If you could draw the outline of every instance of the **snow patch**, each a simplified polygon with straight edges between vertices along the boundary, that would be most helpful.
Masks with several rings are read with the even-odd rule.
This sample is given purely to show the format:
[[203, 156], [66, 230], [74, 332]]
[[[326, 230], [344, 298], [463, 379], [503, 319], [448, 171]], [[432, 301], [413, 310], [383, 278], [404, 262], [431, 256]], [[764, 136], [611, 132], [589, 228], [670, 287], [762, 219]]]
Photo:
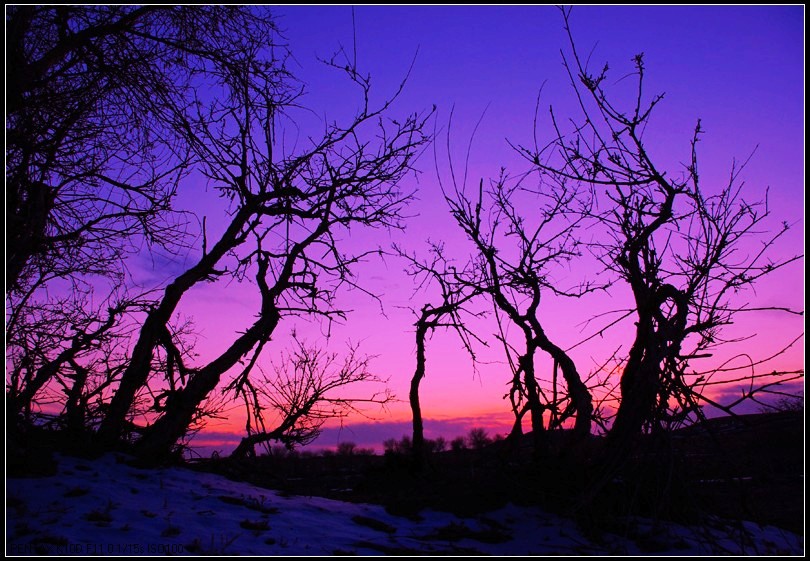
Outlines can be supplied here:
[[58, 474], [49, 477], [7, 479], [6, 514], [6, 555], [176, 555], [239, 554], [243, 555], [442, 554], [473, 555], [607, 555], [803, 554], [803, 537], [777, 528], [748, 523], [737, 524], [715, 519], [696, 528], [633, 518], [632, 535], [602, 534], [598, 539], [588, 538], [570, 521], [537, 508], [509, 506], [476, 518], [461, 518], [445, 512], [422, 511], [419, 517], [405, 518], [390, 514], [382, 506], [350, 503], [315, 497], [293, 497], [215, 475], [179, 468], [144, 470], [128, 466], [123, 455], [107, 455], [93, 461], [58, 455]]

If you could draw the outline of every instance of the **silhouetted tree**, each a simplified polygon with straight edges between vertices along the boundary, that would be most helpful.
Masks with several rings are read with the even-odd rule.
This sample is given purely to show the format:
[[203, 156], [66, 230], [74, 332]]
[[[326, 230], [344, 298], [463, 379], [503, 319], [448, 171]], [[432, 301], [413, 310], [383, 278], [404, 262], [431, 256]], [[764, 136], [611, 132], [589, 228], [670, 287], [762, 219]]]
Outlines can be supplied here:
[[[72, 426], [76, 429], [78, 420], [86, 418], [88, 401], [106, 389], [115, 379], [114, 373], [123, 357], [131, 327], [125, 317], [142, 309], [146, 302], [115, 293], [107, 299], [106, 316], [99, 316], [98, 310], [91, 302], [92, 293], [77, 290], [46, 302], [31, 302], [16, 310], [7, 323], [7, 416], [9, 425], [14, 426], [20, 414], [24, 422], [30, 423], [35, 396], [48, 384], [55, 381], [54, 391], [63, 391], [67, 396], [66, 401], [56, 394], [37, 396], [36, 401], [40, 406], [47, 402], [64, 403]], [[100, 361], [104, 361], [103, 380], [94, 380]]]
[[[701, 380], [690, 368], [693, 361], [710, 356], [713, 349], [724, 343], [719, 331], [741, 313], [755, 308], [741, 302], [737, 294], [801, 256], [771, 261], [769, 251], [788, 225], [771, 234], [763, 234], [768, 211], [767, 200], [753, 204], [743, 199], [739, 175], [744, 166], [734, 165], [727, 183], [714, 190], [705, 189], [699, 174], [697, 145], [702, 131], [699, 120], [691, 140], [689, 159], [680, 174], [664, 171], [653, 159], [643, 137], [651, 115], [663, 96], [644, 97], [645, 66], [641, 54], [633, 59], [638, 87], [628, 110], [621, 109], [606, 93], [607, 65], [597, 73], [590, 71], [577, 51], [569, 25], [570, 9], [563, 10], [572, 55], [563, 58], [582, 116], [565, 132], [552, 110], [554, 136], [548, 145], [518, 148], [551, 185], [593, 189], [602, 210], [592, 214], [605, 229], [591, 248], [609, 273], [629, 286], [635, 303], [636, 331], [621, 374], [619, 407], [609, 433], [611, 462], [626, 458], [635, 435], [691, 413], [699, 414], [698, 402], [710, 400], [698, 390]], [[759, 249], [750, 253], [741, 249], [748, 240], [758, 240]]]
[[350, 456], [354, 455], [357, 448], [356, 442], [345, 441], [338, 444], [336, 451], [338, 455], [346, 456]]
[[469, 281], [474, 274], [470, 262], [460, 271], [446, 259], [443, 245], [438, 243], [430, 243], [429, 259], [423, 261], [395, 246], [396, 253], [408, 261], [407, 274], [417, 280], [417, 290], [428, 287], [435, 287], [439, 289], [438, 304], [425, 304], [418, 313], [415, 335], [416, 341], [416, 368], [410, 384], [409, 401], [412, 413], [412, 452], [417, 468], [421, 467], [427, 451], [419, 393], [420, 384], [426, 373], [426, 337], [438, 328], [449, 328], [457, 333], [464, 347], [475, 363], [475, 355], [472, 344], [473, 338], [484, 345], [487, 344], [470, 330], [466, 321], [483, 315], [480, 311], [476, 312], [466, 305], [482, 294], [482, 289]]
[[166, 399], [161, 416], [143, 432], [137, 446], [142, 455], [154, 458], [166, 453], [188, 427], [202, 403], [227, 372], [247, 356], [247, 363], [230, 386], [237, 394], [247, 390], [251, 370], [282, 316], [306, 314], [330, 318], [344, 314], [332, 305], [337, 290], [343, 286], [355, 286], [351, 268], [371, 252], [345, 253], [340, 238], [353, 227], [399, 227], [400, 212], [410, 196], [396, 188], [427, 138], [421, 131], [426, 118], [415, 114], [395, 122], [382, 119], [394, 98], [375, 107], [371, 106], [369, 81], [352, 66], [332, 61], [331, 66], [342, 70], [361, 92], [361, 107], [346, 126], [329, 122], [322, 136], [292, 153], [284, 153], [283, 132], [285, 111], [296, 103], [299, 91], [287, 79], [282, 60], [263, 59], [267, 43], [259, 36], [249, 36], [242, 50], [218, 61], [221, 91], [211, 109], [186, 123], [203, 172], [232, 204], [231, 221], [217, 241], [209, 246], [204, 236], [200, 260], [168, 285], [159, 303], [148, 313], [99, 433], [109, 443], [122, 436], [133, 400], [147, 382], [154, 349], [165, 344], [164, 327], [187, 291], [198, 283], [214, 281], [221, 276], [242, 280], [251, 274], [261, 299], [258, 318], [216, 358], [204, 366], [186, 369], [185, 383]]
[[[369, 79], [352, 64], [334, 57], [327, 66], [344, 74], [359, 93], [359, 108], [344, 124], [325, 122], [319, 134], [289, 146], [284, 132], [297, 126], [293, 115], [300, 110], [303, 87], [286, 71], [287, 54], [268, 9], [245, 7], [11, 7], [7, 15], [8, 93], [7, 222], [13, 235], [7, 255], [7, 295], [17, 326], [24, 317], [44, 325], [47, 318], [33, 294], [58, 278], [65, 279], [67, 293], [99, 283], [126, 284], [124, 258], [145, 244], [162, 244], [171, 257], [181, 249], [190, 250], [192, 265], [159, 289], [97, 308], [94, 317], [82, 318], [82, 303], [59, 320], [72, 329], [53, 336], [51, 348], [21, 349], [19, 365], [10, 374], [14, 409], [25, 410], [55, 384], [69, 387], [62, 398], [75, 420], [91, 393], [98, 402], [92, 409], [101, 442], [110, 445], [135, 435], [144, 457], [165, 455], [201, 416], [224, 374], [239, 366], [229, 387], [238, 397], [249, 398], [253, 389], [250, 376], [268, 339], [284, 316], [305, 314], [332, 320], [345, 314], [334, 306], [336, 290], [356, 284], [352, 267], [374, 251], [347, 252], [342, 243], [351, 228], [399, 227], [400, 212], [411, 196], [397, 187], [428, 138], [421, 132], [426, 116], [410, 115], [397, 121], [385, 117], [398, 93], [379, 103], [372, 102]], [[192, 287], [221, 280], [251, 283], [260, 297], [257, 318], [210, 363], [196, 365], [188, 329], [175, 327], [179, 303]], [[221, 195], [228, 222], [212, 240], [204, 219], [198, 240], [192, 245], [171, 206], [179, 181], [188, 174], [204, 178]], [[134, 331], [131, 346], [126, 336], [124, 358], [115, 364], [96, 361], [102, 335], [114, 341], [125, 325]], [[89, 390], [90, 379], [104, 379], [102, 391]]]
[[400, 456], [412, 455], [412, 441], [410, 437], [405, 434], [399, 441], [395, 438], [386, 439], [383, 443], [384, 450], [386, 455], [402, 455]]
[[482, 428], [473, 428], [468, 432], [467, 441], [470, 449], [475, 450], [481, 450], [492, 443], [492, 439], [488, 435], [486, 430]]
[[[522, 332], [524, 348], [516, 352], [501, 327], [499, 336], [512, 366], [513, 376], [509, 397], [515, 419], [512, 436], [520, 435], [522, 418], [529, 411], [536, 452], [543, 455], [546, 448], [544, 413], [551, 410], [550, 427], [559, 426], [569, 417], [575, 416], [575, 432], [581, 438], [589, 434], [593, 408], [591, 395], [570, 356], [550, 339], [543, 326], [540, 304], [543, 294], [578, 298], [600, 287], [590, 281], [570, 288], [561, 287], [548, 276], [554, 268], [579, 256], [583, 243], [576, 235], [590, 205], [590, 193], [566, 188], [553, 190], [525, 185], [526, 176], [515, 180], [503, 172], [498, 179], [490, 182], [490, 189], [485, 193], [483, 179], [474, 198], [470, 197], [460, 185], [445, 196], [454, 218], [474, 246], [475, 276], [465, 280], [490, 297], [495, 308], [499, 327], [501, 314]], [[555, 361], [549, 397], [535, 375], [535, 356], [538, 349], [545, 352]], [[531, 214], [524, 216], [518, 209], [524, 202], [518, 198], [530, 197]], [[568, 391], [558, 393], [557, 368], [562, 372]], [[517, 361], [512, 360], [512, 352], [517, 353]]]
[[804, 411], [804, 404], [803, 395], [798, 395], [783, 396], [777, 399], [775, 403], [769, 404], [761, 404], [760, 411], [764, 413], [779, 412], [791, 412], [798, 413]]
[[[7, 11], [6, 51], [7, 137], [6, 180], [7, 206], [6, 299], [9, 312], [6, 335], [13, 362], [9, 413], [30, 409], [32, 400], [65, 366], [98, 345], [103, 336], [120, 337], [122, 313], [147, 308], [148, 290], [129, 297], [124, 286], [129, 284], [125, 259], [155, 246], [171, 256], [189, 247], [188, 216], [172, 207], [179, 183], [193, 163], [192, 138], [188, 133], [186, 116], [201, 109], [198, 91], [211, 77], [215, 60], [240, 50], [242, 36], [258, 33], [269, 38], [273, 22], [252, 10], [220, 7], [104, 6], [10, 6]], [[98, 306], [96, 294], [105, 291], [114, 295], [112, 304]], [[28, 335], [38, 325], [35, 343]]]
[[[349, 385], [373, 383], [384, 384], [383, 380], [371, 373], [368, 368], [371, 357], [359, 355], [356, 347], [351, 347], [342, 361], [336, 353], [328, 353], [314, 346], [308, 345], [295, 338], [295, 348], [282, 356], [278, 364], [273, 364], [273, 373], [256, 382], [244, 381], [249, 390], [245, 393], [245, 404], [248, 411], [246, 430], [247, 434], [233, 452], [232, 457], [252, 455], [257, 444], [273, 441], [282, 442], [288, 449], [311, 442], [319, 435], [323, 423], [330, 419], [341, 418], [351, 411], [359, 412], [358, 405], [372, 403], [384, 406], [394, 398], [386, 388], [364, 397], [345, 397], [335, 392]], [[338, 449], [338, 454], [350, 455], [357, 445], [344, 441]]]
[[458, 453], [467, 448], [466, 440], [462, 435], [451, 440], [450, 447], [452, 451]]
[[196, 33], [196, 26], [245, 19], [247, 13], [220, 8], [105, 6], [9, 6], [6, 15], [6, 113], [6, 222], [7, 226], [6, 289], [23, 293], [57, 270], [61, 276], [118, 273], [121, 258], [145, 244], [160, 244], [175, 250], [184, 233], [169, 210], [186, 158], [184, 145], [172, 130], [172, 113], [184, 110], [191, 93], [191, 81], [200, 49], [211, 53], [210, 35]]
[[430, 439], [425, 441], [426, 447], [428, 453], [437, 453], [444, 452], [447, 448], [448, 443], [444, 437], [439, 436], [434, 439]]
[[[76, 377], [68, 403], [76, 405], [81, 385], [93, 371], [83, 361], [109, 339], [126, 339], [121, 324], [123, 312], [146, 307], [144, 295], [133, 298], [125, 295], [123, 261], [129, 254], [155, 244], [173, 253], [185, 247], [185, 226], [171, 207], [177, 184], [189, 160], [182, 134], [174, 129], [179, 117], [193, 102], [206, 55], [222, 56], [210, 34], [198, 34], [198, 26], [226, 28], [234, 19], [248, 20], [253, 17], [245, 11], [217, 8], [14, 6], [7, 11], [7, 207], [6, 297], [10, 314], [6, 327], [12, 366], [8, 392], [10, 413], [31, 409], [31, 400], [53, 379], [62, 384], [62, 373]], [[109, 306], [96, 307], [93, 296], [105, 282], [117, 294]], [[118, 368], [109, 368], [104, 378], [115, 373]]]

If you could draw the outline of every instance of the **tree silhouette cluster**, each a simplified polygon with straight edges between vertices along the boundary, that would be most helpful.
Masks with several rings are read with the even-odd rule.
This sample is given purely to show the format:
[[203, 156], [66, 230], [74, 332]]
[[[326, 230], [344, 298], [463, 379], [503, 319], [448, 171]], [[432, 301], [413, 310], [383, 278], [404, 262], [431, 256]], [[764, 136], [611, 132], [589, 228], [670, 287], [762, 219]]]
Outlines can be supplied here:
[[[255, 375], [260, 356], [279, 323], [288, 316], [344, 317], [334, 298], [343, 287], [356, 286], [353, 267], [373, 251], [353, 253], [342, 242], [351, 228], [401, 228], [401, 213], [411, 195], [397, 186], [429, 138], [422, 131], [427, 115], [412, 114], [396, 121], [387, 116], [395, 97], [373, 105], [370, 80], [338, 55], [325, 65], [342, 73], [359, 95], [358, 109], [346, 123], [324, 122], [321, 135], [289, 147], [285, 139], [304, 90], [287, 69], [288, 54], [269, 11], [257, 8], [193, 7], [12, 7], [8, 14], [8, 47], [15, 61], [9, 87], [7, 178], [10, 184], [9, 227], [19, 238], [9, 239], [7, 293], [11, 317], [6, 326], [12, 365], [7, 379], [10, 427], [46, 411], [59, 426], [74, 418], [79, 429], [92, 431], [104, 447], [131, 440], [144, 458], [164, 458], [208, 410], [226, 374], [233, 377], [223, 389], [249, 406], [248, 439], [259, 441], [271, 436], [287, 444], [310, 441], [326, 414], [341, 415], [354, 401], [332, 395], [344, 385], [377, 379], [354, 348], [344, 366], [333, 372], [319, 350], [300, 343], [293, 371], [282, 365], [276, 375]], [[178, 322], [178, 305], [195, 286], [236, 281], [253, 287], [260, 301], [254, 321], [236, 334], [218, 356], [201, 365], [194, 350], [191, 326]], [[227, 225], [212, 236], [203, 217], [196, 238], [187, 234], [176, 199], [183, 178], [202, 178], [220, 195]], [[192, 263], [166, 283], [133, 295], [128, 291], [126, 257], [134, 251], [158, 246], [172, 258], [190, 254]], [[265, 412], [282, 412], [275, 427], [265, 426]], [[110, 290], [100, 306], [94, 302], [95, 290]], [[383, 391], [368, 399], [385, 404], [391, 397]]]
[[[775, 259], [770, 251], [789, 228], [788, 223], [769, 233], [767, 197], [754, 203], [745, 199], [740, 174], [745, 166], [734, 163], [727, 184], [706, 187], [699, 173], [698, 143], [703, 132], [699, 120], [689, 145], [688, 161], [679, 172], [662, 169], [652, 156], [644, 135], [662, 95], [646, 98], [644, 56], [633, 58], [636, 87], [629, 108], [609, 95], [607, 64], [595, 74], [581, 58], [569, 26], [570, 9], [561, 10], [570, 44], [563, 60], [579, 115], [563, 119], [549, 108], [550, 135], [541, 131], [535, 114], [535, 139], [531, 145], [511, 144], [529, 168], [517, 176], [502, 169], [498, 177], [468, 188], [466, 163], [462, 174], [455, 170], [447, 132], [448, 181], [442, 186], [449, 212], [469, 243], [450, 252], [431, 243], [429, 251], [441, 258], [421, 261], [403, 251], [412, 273], [430, 281], [437, 297], [416, 314], [417, 364], [411, 398], [414, 420], [414, 444], [422, 438], [422, 413], [415, 384], [425, 376], [425, 331], [443, 327], [458, 330], [474, 358], [468, 341], [486, 334], [472, 334], [459, 315], [492, 314], [498, 327], [493, 338], [503, 346], [511, 377], [507, 396], [514, 418], [513, 440], [521, 434], [524, 415], [529, 415], [537, 457], [549, 455], [548, 430], [572, 427], [575, 444], [591, 434], [594, 421], [607, 431], [608, 451], [601, 459], [607, 480], [632, 453], [636, 437], [646, 432], [664, 432], [684, 422], [703, 418], [702, 407], [708, 404], [733, 414], [736, 405], [803, 376], [803, 372], [757, 372], [747, 375], [751, 389], [732, 405], [716, 402], [707, 390], [729, 379], [719, 380], [723, 367], [705, 370], [695, 366], [728, 342], [721, 330], [745, 312], [769, 310], [802, 315], [798, 310], [752, 306], [747, 299], [757, 281], [802, 258], [798, 255]], [[618, 311], [622, 316], [567, 350], [552, 340], [555, 326], [570, 320], [545, 313], [543, 303], [550, 299], [585, 299], [593, 292], [629, 290], [634, 307]], [[631, 339], [603, 365], [589, 373], [580, 371], [569, 352], [630, 317], [636, 325]], [[590, 257], [602, 268], [598, 275], [567, 286], [556, 280], [571, 264]], [[536, 363], [541, 351], [553, 366], [550, 373], [538, 373]]]
[[[393, 398], [385, 389], [357, 399], [340, 395], [346, 385], [381, 381], [355, 346], [342, 357], [296, 338], [279, 362], [263, 360], [270, 339], [287, 318], [304, 316], [328, 322], [346, 317], [336, 298], [344, 288], [359, 288], [355, 266], [381, 250], [346, 244], [350, 230], [403, 227], [411, 192], [400, 186], [431, 139], [425, 131], [430, 112], [391, 118], [398, 91], [382, 102], [372, 102], [371, 82], [342, 51], [324, 65], [356, 89], [358, 106], [346, 121], [322, 121], [320, 132], [290, 145], [289, 135], [299, 124], [305, 88], [287, 68], [290, 55], [270, 13], [264, 8], [203, 6], [11, 6], [7, 8], [7, 251], [6, 256], [7, 428], [15, 434], [44, 421], [110, 448], [126, 443], [143, 458], [163, 459], [225, 401], [241, 401], [246, 411], [246, 435], [234, 454], [251, 455], [256, 445], [274, 441], [290, 447], [312, 441], [325, 420], [347, 414], [362, 403], [387, 403]], [[594, 73], [580, 56], [569, 27], [569, 9], [562, 12], [571, 47], [563, 60], [580, 114], [563, 121], [551, 109], [549, 141], [513, 146], [529, 169], [518, 176], [507, 172], [469, 188], [453, 169], [441, 185], [451, 220], [467, 238], [466, 249], [432, 241], [426, 253], [395, 247], [416, 287], [438, 295], [416, 312], [416, 364], [409, 395], [413, 416], [412, 453], [420, 464], [431, 444], [425, 438], [419, 386], [427, 372], [427, 340], [436, 329], [454, 329], [474, 363], [478, 346], [496, 343], [510, 368], [505, 397], [514, 416], [513, 441], [528, 418], [536, 457], [550, 454], [549, 431], [571, 427], [574, 445], [587, 441], [597, 423], [612, 441], [605, 465], [616, 465], [630, 454], [635, 437], [699, 417], [704, 403], [720, 407], [706, 392], [716, 381], [693, 365], [725, 343], [721, 329], [751, 307], [739, 295], [801, 256], [772, 260], [770, 251], [789, 226], [766, 234], [767, 201], [746, 202], [736, 164], [725, 186], [706, 188], [699, 173], [700, 122], [694, 129], [687, 163], [676, 174], [658, 166], [643, 136], [662, 96], [645, 97], [643, 56], [634, 58], [636, 93], [628, 109], [610, 97], [606, 68]], [[549, 298], [588, 298], [594, 293], [624, 287], [632, 297], [633, 307], [622, 315], [635, 321], [633, 337], [612, 360], [617, 366], [585, 372], [554, 335], [555, 325], [569, 320], [547, 315], [544, 305]], [[178, 313], [194, 288], [237, 283], [254, 292], [254, 318], [229, 337], [219, 354], [203, 362], [194, 347], [194, 327]], [[219, 196], [224, 224], [209, 229], [208, 221], [183, 209], [178, 197], [203, 181]], [[175, 263], [169, 279], [146, 287], [133, 281], [129, 264], [138, 254]], [[599, 276], [563, 285], [556, 273], [587, 257], [602, 265]], [[796, 371], [763, 378], [745, 397], [804, 374]], [[474, 327], [483, 316], [493, 321], [494, 335]], [[548, 373], [537, 371], [541, 355], [553, 366]], [[751, 239], [759, 244], [757, 252], [744, 249]]]

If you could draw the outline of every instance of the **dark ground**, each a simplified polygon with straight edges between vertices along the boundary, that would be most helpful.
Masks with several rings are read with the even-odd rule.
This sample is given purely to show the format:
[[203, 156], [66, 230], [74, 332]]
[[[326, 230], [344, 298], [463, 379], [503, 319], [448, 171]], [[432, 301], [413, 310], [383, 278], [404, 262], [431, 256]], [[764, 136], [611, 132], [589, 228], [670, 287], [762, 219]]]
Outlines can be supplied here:
[[592, 525], [604, 531], [623, 515], [634, 514], [690, 523], [707, 514], [777, 526], [804, 535], [804, 433], [803, 412], [781, 412], [710, 420], [706, 425], [679, 430], [665, 438], [640, 442], [637, 454], [586, 507], [577, 500], [598, 471], [591, 458], [598, 457], [602, 439], [597, 438], [576, 453], [560, 454], [533, 462], [525, 441], [521, 449], [508, 451], [503, 441], [481, 450], [448, 451], [431, 455], [422, 470], [415, 470], [409, 456], [394, 454], [382, 456], [349, 454], [324, 456], [261, 456], [241, 460], [217, 459], [194, 461], [193, 468], [210, 471], [286, 493], [382, 504], [392, 513], [415, 516], [425, 506], [466, 516], [488, 511], [510, 502], [522, 505], [537, 504], [551, 511], [576, 516], [585, 527]]
[[[573, 453], [563, 440], [568, 435], [556, 433], [551, 456], [537, 460], [532, 458], [529, 434], [511, 450], [503, 440], [479, 450], [447, 451], [430, 455], [421, 471], [415, 469], [410, 456], [401, 454], [372, 455], [356, 454], [261, 456], [241, 460], [209, 459], [188, 463], [190, 468], [207, 471], [291, 494], [327, 497], [342, 500], [382, 504], [393, 514], [417, 516], [423, 507], [449, 511], [462, 516], [484, 513], [509, 503], [541, 506], [549, 511], [575, 517], [585, 529], [620, 530], [616, 521], [632, 514], [690, 524], [700, 521], [706, 514], [776, 526], [804, 535], [804, 412], [800, 411], [718, 418], [671, 433], [664, 439], [645, 438], [622, 470], [614, 475], [596, 497], [584, 503], [580, 500], [589, 483], [601, 474], [598, 459], [605, 440], [596, 437]], [[56, 432], [31, 433], [20, 439], [7, 436], [6, 477], [48, 475], [55, 471], [53, 451], [81, 455], [83, 444]], [[86, 455], [94, 455], [90, 440], [83, 446]]]

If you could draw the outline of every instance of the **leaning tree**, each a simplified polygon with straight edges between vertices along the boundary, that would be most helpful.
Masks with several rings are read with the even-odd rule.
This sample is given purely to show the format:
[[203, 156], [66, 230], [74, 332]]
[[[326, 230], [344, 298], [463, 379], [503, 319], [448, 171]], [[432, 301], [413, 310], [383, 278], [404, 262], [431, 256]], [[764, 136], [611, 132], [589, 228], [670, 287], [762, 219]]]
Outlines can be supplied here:
[[253, 392], [251, 373], [280, 321], [289, 315], [344, 316], [334, 305], [335, 293], [344, 286], [356, 286], [352, 267], [377, 250], [353, 248], [344, 243], [350, 229], [400, 227], [401, 211], [411, 195], [397, 187], [428, 139], [422, 132], [426, 116], [413, 114], [399, 120], [385, 118], [397, 94], [375, 106], [371, 103], [370, 82], [351, 64], [332, 59], [327, 65], [342, 72], [358, 90], [361, 104], [348, 123], [326, 122], [320, 136], [291, 149], [284, 142], [293, 109], [300, 101], [300, 90], [287, 74], [283, 59], [266, 58], [284, 53], [279, 49], [270, 50], [265, 39], [258, 36], [240, 50], [214, 62], [220, 80], [208, 111], [188, 115], [184, 124], [202, 172], [230, 204], [230, 221], [216, 241], [203, 236], [199, 260], [168, 284], [161, 298], [146, 316], [99, 433], [106, 442], [114, 442], [127, 432], [128, 419], [137, 396], [156, 374], [151, 365], [156, 350], [163, 347], [172, 356], [177, 342], [166, 336], [166, 327], [184, 296], [196, 284], [250, 278], [259, 298], [256, 320], [234, 337], [221, 354], [201, 366], [176, 363], [174, 389], [164, 393], [157, 419], [142, 430], [136, 448], [145, 458], [165, 455], [190, 426], [203, 403], [232, 368], [234, 377], [227, 387], [239, 395]]

